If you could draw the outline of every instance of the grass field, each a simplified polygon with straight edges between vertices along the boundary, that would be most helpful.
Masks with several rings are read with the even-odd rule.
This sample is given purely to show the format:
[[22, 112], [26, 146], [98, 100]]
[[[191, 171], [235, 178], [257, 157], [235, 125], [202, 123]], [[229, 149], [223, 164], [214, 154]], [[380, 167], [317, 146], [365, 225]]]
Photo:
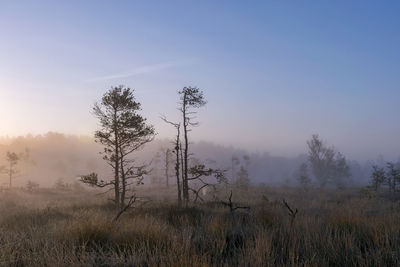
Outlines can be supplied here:
[[[400, 202], [391, 196], [365, 194], [360, 189], [334, 190], [304, 192], [298, 189], [280, 188], [253, 188], [247, 191], [234, 191], [233, 200], [241, 205], [251, 206], [249, 210], [240, 209], [232, 213], [217, 201], [210, 201], [179, 209], [174, 202], [174, 193], [163, 189], [143, 189], [137, 194], [150, 197], [151, 201], [137, 207], [122, 215], [118, 222], [112, 223], [115, 212], [104, 196], [97, 196], [92, 192], [57, 191], [53, 189], [40, 189], [33, 193], [18, 189], [0, 192], [0, 266], [7, 266], [395, 266], [400, 264]], [[282, 203], [283, 198], [294, 209], [300, 210], [292, 222], [288, 210]], [[227, 191], [220, 191], [219, 200], [227, 200]]]

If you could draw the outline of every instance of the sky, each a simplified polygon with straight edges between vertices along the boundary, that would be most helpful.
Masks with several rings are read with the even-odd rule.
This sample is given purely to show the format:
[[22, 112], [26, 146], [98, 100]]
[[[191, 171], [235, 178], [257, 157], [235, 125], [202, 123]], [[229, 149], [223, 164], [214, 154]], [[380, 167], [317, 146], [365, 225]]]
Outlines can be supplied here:
[[92, 135], [98, 124], [91, 113], [91, 108], [111, 86], [124, 85], [134, 89], [137, 100], [142, 103], [143, 113], [155, 126], [160, 138], [174, 137], [174, 130], [159, 119], [160, 114], [177, 121], [178, 90], [185, 86], [196, 86], [202, 89], [208, 102], [206, 107], [199, 109], [198, 118], [200, 125], [191, 134], [193, 141], [203, 140], [250, 150], [284, 156], [306, 153], [306, 141], [315, 132], [348, 157], [355, 159], [374, 159], [381, 153], [388, 159], [397, 159], [400, 155], [400, 87], [400, 50], [400, 2], [395, 1], [78, 1], [0, 1], [0, 135], [18, 136], [28, 133], [39, 134], [54, 131], [70, 134]]

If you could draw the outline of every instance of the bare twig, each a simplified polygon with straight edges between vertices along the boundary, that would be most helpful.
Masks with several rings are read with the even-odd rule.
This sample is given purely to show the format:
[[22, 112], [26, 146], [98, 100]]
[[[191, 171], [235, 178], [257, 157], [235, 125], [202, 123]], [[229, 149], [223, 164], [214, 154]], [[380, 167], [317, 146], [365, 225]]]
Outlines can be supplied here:
[[233, 203], [232, 200], [233, 193], [232, 190], [231, 190], [229, 198], [228, 197], [229, 202], [221, 201], [221, 205], [222, 204], [225, 206], [229, 207], [230, 211], [232, 214], [233, 216], [234, 211], [240, 209], [250, 209], [250, 207], [248, 206], [238, 206]]
[[283, 199], [283, 203], [286, 208], [287, 208], [289, 212], [288, 215], [290, 216], [291, 220], [291, 224], [293, 224], [294, 220], [295, 219], [298, 212], [298, 211], [297, 207], [294, 211], [285, 200], [286, 199]]
[[130, 208], [131, 208], [134, 203], [135, 203], [137, 199], [136, 195], [132, 195], [129, 200], [127, 204], [122, 208], [121, 209], [117, 214], [113, 220], [113, 222], [117, 222], [121, 215], [125, 212]]

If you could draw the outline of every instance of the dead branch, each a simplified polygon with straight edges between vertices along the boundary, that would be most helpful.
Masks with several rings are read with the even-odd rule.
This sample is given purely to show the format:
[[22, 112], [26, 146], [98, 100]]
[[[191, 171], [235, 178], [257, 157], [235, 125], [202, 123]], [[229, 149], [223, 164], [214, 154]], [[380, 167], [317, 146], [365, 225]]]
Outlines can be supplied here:
[[248, 206], [238, 206], [233, 203], [232, 200], [233, 193], [231, 189], [230, 195], [228, 199], [228, 202], [222, 201], [221, 202], [222, 205], [229, 207], [231, 213], [233, 214], [234, 212], [235, 211], [239, 209], [250, 209], [250, 207]]
[[290, 216], [291, 220], [291, 224], [293, 224], [294, 220], [295, 219], [298, 212], [298, 211], [297, 207], [294, 211], [285, 200], [286, 199], [283, 199], [283, 203], [286, 208], [287, 208], [289, 212], [288, 215]]
[[122, 208], [121, 209], [117, 214], [113, 220], [113, 222], [117, 222], [121, 215], [125, 212], [130, 208], [131, 208], [134, 203], [135, 203], [137, 199], [136, 195], [132, 195], [129, 200], [127, 204]]
[[[202, 184], [196, 189], [189, 186], [188, 187], [188, 191], [190, 191], [194, 193], [195, 197], [194, 202], [196, 203], [199, 198], [201, 201], [205, 201], [201, 198], [200, 193], [203, 189], [210, 186], [215, 188], [217, 184], [220, 184], [227, 181], [224, 175], [225, 174], [225, 170], [213, 169], [209, 168], [207, 169], [204, 164], [199, 164], [189, 169], [189, 174], [192, 176], [188, 178], [187, 177], [187, 181], [194, 181], [199, 182]], [[211, 177], [209, 176], [213, 176], [216, 181], [212, 183], [205, 180], [206, 177]]]

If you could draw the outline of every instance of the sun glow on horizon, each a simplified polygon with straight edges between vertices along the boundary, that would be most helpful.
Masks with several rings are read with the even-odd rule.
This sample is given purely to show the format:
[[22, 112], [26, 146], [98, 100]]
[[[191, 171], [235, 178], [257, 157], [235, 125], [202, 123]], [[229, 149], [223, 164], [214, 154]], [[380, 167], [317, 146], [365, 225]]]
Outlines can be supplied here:
[[5, 83], [1, 83], [0, 86], [0, 135], [2, 136], [6, 135], [15, 134], [17, 131], [14, 130], [13, 124], [18, 120], [14, 119], [14, 123], [13, 123], [12, 114], [14, 111], [14, 106], [18, 104], [17, 103], [13, 103], [10, 98], [10, 93], [9, 93], [11, 90], [9, 86], [4, 84]]

